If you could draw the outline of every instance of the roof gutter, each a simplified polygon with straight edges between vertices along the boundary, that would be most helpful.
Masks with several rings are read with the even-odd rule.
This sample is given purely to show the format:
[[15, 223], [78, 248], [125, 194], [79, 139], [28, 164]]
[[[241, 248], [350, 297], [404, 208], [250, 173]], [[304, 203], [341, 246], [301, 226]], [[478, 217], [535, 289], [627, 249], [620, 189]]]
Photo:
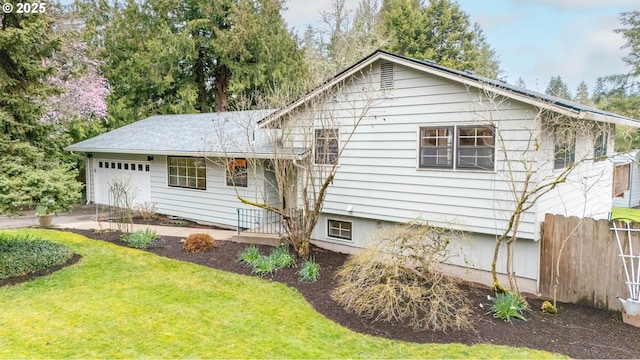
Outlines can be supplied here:
[[105, 149], [97, 148], [84, 148], [80, 149], [65, 147], [64, 150], [72, 152], [97, 153], [112, 153], [138, 155], [155, 155], [159, 156], [163, 155], [170, 156], [199, 157], [241, 158], [266, 159], [274, 159], [276, 156], [281, 159], [290, 160], [299, 160], [305, 157], [305, 154], [288, 154], [278, 153], [277, 155], [273, 154], [260, 154], [252, 153], [230, 152], [207, 152], [203, 151], [199, 152], [154, 151], [140, 150]]

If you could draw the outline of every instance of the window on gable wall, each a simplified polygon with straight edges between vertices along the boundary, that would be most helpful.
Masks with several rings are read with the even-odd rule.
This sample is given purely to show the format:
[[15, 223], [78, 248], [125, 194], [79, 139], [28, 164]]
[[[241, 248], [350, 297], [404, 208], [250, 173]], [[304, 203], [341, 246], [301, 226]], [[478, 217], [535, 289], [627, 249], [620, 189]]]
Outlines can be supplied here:
[[315, 129], [314, 146], [314, 160], [315, 164], [324, 165], [332, 165], [338, 160], [339, 146], [338, 129], [334, 128], [330, 129]]
[[227, 186], [248, 187], [247, 161], [246, 159], [228, 159], [227, 165], [226, 182]]
[[575, 130], [565, 126], [559, 126], [554, 129], [554, 151], [555, 155], [554, 162], [554, 169], [562, 169], [567, 167], [575, 162], [575, 151], [576, 135]]
[[495, 132], [493, 127], [485, 126], [451, 126], [447, 127], [420, 127], [419, 168], [465, 169], [480, 170], [493, 170], [495, 155]]
[[598, 124], [596, 130], [594, 145], [594, 161], [600, 161], [605, 159], [607, 155], [608, 132], [608, 128], [603, 124]]

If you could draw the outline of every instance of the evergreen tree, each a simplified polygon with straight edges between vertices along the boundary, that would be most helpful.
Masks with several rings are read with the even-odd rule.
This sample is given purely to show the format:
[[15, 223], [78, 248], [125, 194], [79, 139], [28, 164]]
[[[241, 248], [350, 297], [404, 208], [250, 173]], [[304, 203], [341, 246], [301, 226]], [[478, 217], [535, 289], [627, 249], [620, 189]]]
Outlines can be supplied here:
[[585, 105], [593, 105], [593, 103], [590, 98], [587, 85], [583, 80], [579, 85], [576, 91], [576, 94], [575, 101]]
[[568, 100], [572, 100], [572, 97], [565, 82], [562, 79], [558, 74], [557, 78], [552, 76], [547, 87], [545, 91], [546, 94], [554, 96]]
[[246, 98], [255, 93], [267, 94], [277, 86], [294, 84], [304, 77], [305, 71], [295, 38], [288, 31], [280, 14], [282, 0], [169, 0], [147, 1], [126, 0], [124, 4], [85, 0], [78, 4], [87, 25], [85, 32], [87, 39], [105, 60], [103, 71], [110, 84], [111, 94], [108, 99], [109, 113], [120, 123], [126, 123], [157, 113], [184, 113], [222, 111], [234, 108], [233, 98]]
[[499, 75], [499, 62], [494, 51], [487, 43], [483, 33], [478, 25], [472, 26], [468, 15], [460, 9], [459, 5], [455, 1], [447, 0], [432, 0], [425, 6], [418, 0], [385, 0], [381, 12], [381, 21], [384, 32], [390, 36], [390, 43], [385, 49], [412, 58], [433, 60], [440, 65], [459, 70], [468, 70], [473, 71], [480, 75], [495, 78]]

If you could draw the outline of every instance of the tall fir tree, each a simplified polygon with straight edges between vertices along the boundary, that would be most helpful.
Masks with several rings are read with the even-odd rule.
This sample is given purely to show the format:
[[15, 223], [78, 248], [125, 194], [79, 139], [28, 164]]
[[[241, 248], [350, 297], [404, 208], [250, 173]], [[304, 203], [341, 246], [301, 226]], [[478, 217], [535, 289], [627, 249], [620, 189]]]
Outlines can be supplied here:
[[385, 48], [391, 52], [414, 58], [431, 60], [436, 62], [440, 65], [459, 70], [469, 70], [486, 77], [497, 78], [500, 74], [499, 61], [494, 50], [490, 47], [479, 26], [471, 24], [468, 16], [455, 1], [447, 0], [429, 0], [428, 4], [424, 5], [418, 0], [384, 0], [381, 13], [381, 23], [385, 33], [390, 35], [390, 44]]
[[110, 115], [119, 123], [128, 123], [156, 113], [184, 113], [222, 111], [237, 108], [233, 98], [247, 98], [256, 93], [267, 94], [277, 86], [295, 84], [306, 75], [296, 38], [289, 32], [280, 13], [282, 0], [170, 0], [144, 1], [128, 0], [123, 4], [89, 0], [78, 3], [87, 25], [85, 33], [89, 41], [105, 61], [103, 69], [112, 90], [108, 100]]
[[572, 96], [570, 93], [566, 84], [562, 79], [560, 75], [556, 77], [552, 76], [545, 91], [546, 94], [554, 96], [568, 100], [572, 100]]

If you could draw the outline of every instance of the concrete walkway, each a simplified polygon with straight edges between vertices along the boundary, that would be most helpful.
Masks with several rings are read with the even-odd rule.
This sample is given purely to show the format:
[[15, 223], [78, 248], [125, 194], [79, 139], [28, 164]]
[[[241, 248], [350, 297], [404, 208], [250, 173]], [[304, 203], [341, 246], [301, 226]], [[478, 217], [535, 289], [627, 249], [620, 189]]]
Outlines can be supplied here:
[[[97, 221], [96, 209], [95, 205], [83, 205], [77, 207], [70, 213], [61, 213], [53, 219], [52, 229], [61, 229], [68, 228], [88, 230], [112, 229], [116, 229], [116, 224], [108, 221]], [[185, 237], [193, 233], [207, 233], [217, 240], [231, 240], [232, 236], [236, 234], [236, 231], [204, 228], [197, 228], [174, 226], [162, 226], [133, 224], [133, 229], [136, 230], [148, 228], [155, 230], [158, 235], [168, 236]], [[38, 227], [38, 219], [33, 210], [20, 217], [12, 217], [0, 216], [0, 229], [23, 228]]]

